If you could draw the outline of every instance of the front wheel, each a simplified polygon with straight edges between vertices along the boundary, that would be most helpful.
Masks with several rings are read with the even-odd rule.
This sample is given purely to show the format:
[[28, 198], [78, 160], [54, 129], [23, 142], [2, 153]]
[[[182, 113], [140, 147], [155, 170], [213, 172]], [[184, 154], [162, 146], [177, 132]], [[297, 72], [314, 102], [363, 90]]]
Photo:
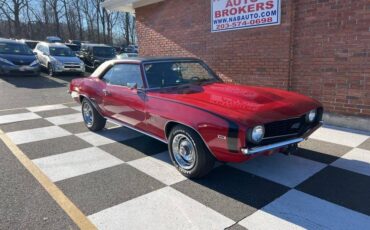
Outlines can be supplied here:
[[215, 159], [205, 145], [203, 141], [195, 131], [189, 128], [184, 126], [178, 125], [173, 128], [170, 134], [169, 139], [169, 151], [171, 159], [176, 168], [185, 176], [189, 178], [199, 178], [205, 175], [211, 171], [215, 163]]
[[49, 76], [55, 76], [56, 75], [54, 71], [53, 67], [51, 63], [49, 63], [48, 66], [48, 72]]
[[85, 99], [83, 99], [82, 106], [82, 113], [84, 122], [86, 127], [90, 130], [96, 132], [94, 131], [99, 131], [103, 129], [105, 127], [106, 123], [106, 119], [99, 114], [99, 113], [89, 100]]

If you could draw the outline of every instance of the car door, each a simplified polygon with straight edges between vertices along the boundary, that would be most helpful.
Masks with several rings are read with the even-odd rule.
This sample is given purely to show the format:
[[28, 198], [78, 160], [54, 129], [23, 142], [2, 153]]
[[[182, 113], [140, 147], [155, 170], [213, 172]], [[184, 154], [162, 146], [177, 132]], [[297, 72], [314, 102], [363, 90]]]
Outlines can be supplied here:
[[40, 50], [38, 54], [40, 55], [40, 59], [39, 60], [42, 65], [46, 67], [47, 67], [48, 57], [48, 48], [45, 46], [43, 44], [40, 48]]
[[37, 45], [34, 51], [36, 52], [36, 56], [41, 65], [44, 65], [42, 58], [42, 45], [40, 44], [38, 45]]
[[140, 67], [138, 64], [116, 64], [102, 77], [103, 85], [102, 90], [104, 95], [102, 102], [104, 113], [110, 117], [130, 125], [137, 128], [144, 129], [145, 127], [145, 94], [143, 90], [143, 82]]

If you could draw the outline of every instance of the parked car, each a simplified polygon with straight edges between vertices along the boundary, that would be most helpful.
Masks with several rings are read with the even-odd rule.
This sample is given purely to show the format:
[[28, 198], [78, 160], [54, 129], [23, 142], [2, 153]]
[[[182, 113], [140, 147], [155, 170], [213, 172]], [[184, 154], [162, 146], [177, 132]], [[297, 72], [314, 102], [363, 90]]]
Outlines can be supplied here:
[[25, 44], [19, 41], [12, 40], [8, 39], [0, 39], [0, 75], [39, 75], [40, 70], [40, 66], [38, 61], [35, 55], [29, 47]]
[[138, 54], [136, 53], [123, 53], [116, 55], [116, 59], [122, 59], [130, 57], [138, 57]]
[[114, 59], [116, 56], [116, 52], [114, 48], [110, 46], [103, 44], [95, 44], [90, 43], [86, 44], [83, 44], [79, 53], [79, 57], [83, 60], [85, 64], [90, 70], [94, 70], [100, 65], [106, 61], [109, 60]]
[[63, 42], [62, 39], [56, 36], [48, 36], [47, 38], [46, 36], [46, 41], [50, 43], [62, 43]]
[[21, 42], [27, 45], [28, 45], [29, 48], [33, 50], [40, 41], [30, 40], [24, 39], [20, 39], [22, 40], [18, 40]]
[[88, 78], [80, 78], [72, 81], [69, 90], [73, 99], [82, 104], [82, 114], [86, 127], [92, 131], [97, 131], [103, 129], [107, 119], [147, 135], [168, 144], [169, 153], [173, 163], [182, 174], [190, 178], [205, 176], [212, 168], [216, 159], [222, 162], [240, 162], [248, 160], [258, 155], [282, 152], [287, 154], [295, 149], [298, 143], [304, 140], [321, 125], [323, 107], [318, 101], [296, 93], [277, 89], [229, 84], [224, 83], [203, 61], [193, 58], [170, 58], [132, 58], [105, 62]]
[[124, 48], [123, 52], [128, 53], [138, 53], [138, 49], [136, 45], [128, 45], [128, 46]]
[[74, 53], [74, 54], [78, 55], [80, 50], [80, 47], [78, 45], [71, 43], [65, 43], [65, 45], [71, 49]]
[[74, 44], [78, 46], [80, 48], [81, 48], [82, 42], [79, 40], [68, 40], [69, 45], [70, 44]]
[[76, 73], [82, 75], [85, 71], [85, 66], [83, 62], [76, 56], [72, 50], [65, 45], [61, 43], [51, 43], [41, 42], [36, 46], [35, 50], [36, 54], [41, 66], [47, 69], [49, 73], [49, 75], [53, 76], [59, 73]]

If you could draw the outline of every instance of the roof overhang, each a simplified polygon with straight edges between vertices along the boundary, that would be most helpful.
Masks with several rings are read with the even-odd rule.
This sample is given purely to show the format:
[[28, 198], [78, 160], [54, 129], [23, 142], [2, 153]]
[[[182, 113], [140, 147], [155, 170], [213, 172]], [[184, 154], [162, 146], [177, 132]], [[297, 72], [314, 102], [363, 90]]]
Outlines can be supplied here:
[[102, 4], [103, 7], [108, 10], [113, 11], [118, 11], [134, 13], [136, 8], [152, 4], [163, 1], [165, 0], [105, 0]]

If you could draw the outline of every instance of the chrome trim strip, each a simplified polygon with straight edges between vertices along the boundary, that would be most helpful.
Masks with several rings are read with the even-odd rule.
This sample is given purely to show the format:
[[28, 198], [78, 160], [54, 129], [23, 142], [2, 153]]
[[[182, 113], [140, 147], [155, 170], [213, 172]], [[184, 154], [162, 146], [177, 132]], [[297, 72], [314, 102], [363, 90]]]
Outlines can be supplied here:
[[305, 140], [304, 138], [297, 138], [293, 139], [285, 141], [272, 144], [264, 146], [252, 148], [250, 149], [246, 148], [242, 148], [241, 150], [243, 154], [247, 155], [251, 155], [275, 149], [286, 146], [291, 144], [295, 144], [301, 142]]
[[105, 117], [105, 119], [106, 119], [110, 122], [120, 126], [124, 126], [125, 127], [133, 130], [148, 136], [153, 138], [166, 144], [168, 144], [168, 142], [167, 141], [153, 135], [138, 129], [133, 127], [129, 125], [119, 121], [111, 118]]

